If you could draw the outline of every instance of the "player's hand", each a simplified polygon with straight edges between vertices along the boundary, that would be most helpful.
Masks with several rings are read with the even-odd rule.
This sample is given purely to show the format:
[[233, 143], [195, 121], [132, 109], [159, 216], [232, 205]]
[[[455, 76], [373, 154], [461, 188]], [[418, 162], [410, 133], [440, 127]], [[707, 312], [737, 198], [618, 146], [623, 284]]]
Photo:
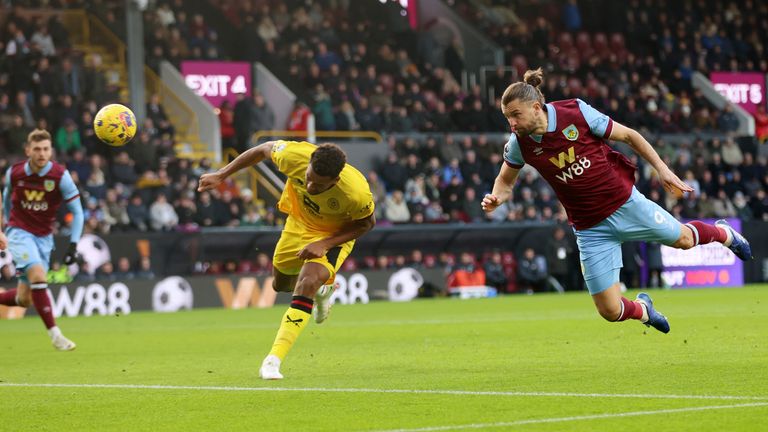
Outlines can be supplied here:
[[0, 250], [5, 250], [7, 247], [7, 239], [4, 233], [0, 232]]
[[482, 201], [481, 206], [484, 211], [488, 213], [492, 212], [502, 204], [499, 198], [494, 195], [490, 194], [486, 194]]
[[681, 198], [684, 194], [693, 192], [693, 189], [670, 170], [668, 168], [659, 172], [660, 179], [665, 190], [676, 197]]
[[70, 243], [67, 250], [63, 260], [63, 263], [68, 266], [79, 262], [80, 256], [77, 250], [77, 243]]
[[325, 256], [328, 250], [328, 248], [322, 240], [320, 240], [309, 244], [300, 250], [297, 254], [298, 257], [303, 260], [307, 260], [319, 258]]
[[224, 179], [219, 173], [215, 172], [213, 173], [208, 173], [201, 175], [199, 181], [199, 185], [197, 191], [201, 192], [213, 189], [217, 187]]

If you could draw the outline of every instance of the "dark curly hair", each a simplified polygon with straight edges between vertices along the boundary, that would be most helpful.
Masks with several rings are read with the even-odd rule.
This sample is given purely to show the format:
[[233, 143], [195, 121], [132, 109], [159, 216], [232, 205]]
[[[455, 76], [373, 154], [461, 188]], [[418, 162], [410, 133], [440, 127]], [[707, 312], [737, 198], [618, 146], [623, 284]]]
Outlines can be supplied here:
[[319, 145], [311, 156], [310, 163], [314, 172], [320, 176], [324, 177], [335, 178], [339, 176], [346, 163], [346, 156], [344, 152], [339, 146], [330, 143]]

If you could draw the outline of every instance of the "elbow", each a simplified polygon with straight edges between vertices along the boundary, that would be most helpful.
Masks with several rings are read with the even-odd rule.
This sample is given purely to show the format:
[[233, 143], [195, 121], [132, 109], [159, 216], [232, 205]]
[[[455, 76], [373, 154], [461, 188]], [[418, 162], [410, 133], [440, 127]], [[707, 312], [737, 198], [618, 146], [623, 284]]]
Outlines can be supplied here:
[[376, 221], [375, 216], [372, 214], [369, 218], [365, 219], [363, 229], [363, 233], [361, 234], [364, 234], [370, 231], [375, 227]]

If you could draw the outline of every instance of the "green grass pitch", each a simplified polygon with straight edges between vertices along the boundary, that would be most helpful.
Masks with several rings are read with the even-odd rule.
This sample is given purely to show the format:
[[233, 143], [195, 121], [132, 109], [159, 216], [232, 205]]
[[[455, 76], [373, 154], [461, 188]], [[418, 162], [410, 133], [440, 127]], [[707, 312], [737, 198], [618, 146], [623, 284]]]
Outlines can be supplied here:
[[0, 430], [72, 430], [381, 431], [501, 430], [532, 431], [750, 431], [763, 430], [768, 413], [768, 285], [745, 288], [661, 291], [651, 292], [658, 309], [668, 316], [673, 330], [666, 336], [635, 322], [609, 323], [599, 318], [587, 294], [518, 296], [470, 300], [445, 299], [335, 307], [329, 321], [320, 326], [310, 323], [283, 365], [284, 381], [261, 381], [257, 369], [271, 344], [284, 306], [263, 310], [201, 310], [172, 314], [137, 313], [121, 316], [59, 319], [63, 332], [79, 344], [76, 352], [55, 353], [38, 318], [0, 322]]

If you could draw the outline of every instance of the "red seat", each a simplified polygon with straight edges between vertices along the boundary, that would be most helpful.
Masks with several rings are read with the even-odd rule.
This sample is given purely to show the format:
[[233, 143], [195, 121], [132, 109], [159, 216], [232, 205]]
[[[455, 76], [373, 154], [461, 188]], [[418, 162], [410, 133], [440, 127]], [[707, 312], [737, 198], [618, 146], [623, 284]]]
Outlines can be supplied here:
[[576, 77], [570, 77], [567, 82], [570, 89], [574, 94], [579, 94], [582, 90], [582, 83], [580, 79]]
[[561, 51], [565, 51], [569, 50], [574, 47], [574, 43], [572, 35], [570, 33], [564, 32], [559, 35], [558, 40], [558, 46]]
[[512, 65], [515, 69], [519, 77], [522, 77], [528, 69], [528, 65], [526, 57], [522, 55], [515, 55], [512, 60]]
[[594, 52], [602, 59], [607, 58], [611, 53], [611, 49], [609, 46], [608, 39], [604, 33], [595, 33], [593, 42]]
[[580, 51], [588, 50], [592, 50], [592, 42], [589, 34], [585, 32], [578, 32], [576, 39], [576, 46]]
[[614, 51], [622, 51], [626, 49], [624, 35], [620, 33], [613, 33], [610, 37], [610, 44], [609, 42], [610, 48]]

